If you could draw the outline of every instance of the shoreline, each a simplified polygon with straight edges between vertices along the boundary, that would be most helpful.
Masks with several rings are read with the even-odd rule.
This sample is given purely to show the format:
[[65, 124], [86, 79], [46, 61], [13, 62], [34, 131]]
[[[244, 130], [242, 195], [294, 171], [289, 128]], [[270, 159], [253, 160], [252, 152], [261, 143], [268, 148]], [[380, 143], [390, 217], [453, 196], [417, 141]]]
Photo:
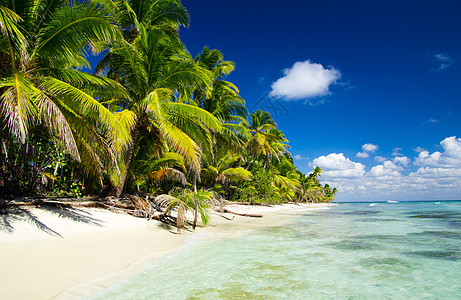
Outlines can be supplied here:
[[212, 214], [209, 225], [198, 227], [196, 231], [181, 230], [181, 234], [176, 234], [176, 228], [168, 230], [162, 222], [143, 219], [94, 208], [76, 209], [64, 212], [52, 212], [34, 208], [28, 210], [35, 219], [24, 221], [11, 220], [14, 233], [9, 234], [0, 230], [0, 263], [2, 270], [0, 277], [0, 298], [11, 299], [27, 298], [40, 299], [49, 299], [57, 297], [67, 299], [78, 298], [83, 290], [93, 293], [104, 288], [104, 282], [111, 283], [115, 280], [108, 279], [122, 278], [137, 271], [145, 262], [160, 259], [191, 245], [193, 239], [213, 238], [219, 236], [234, 236], [242, 232], [280, 224], [303, 211], [334, 206], [335, 204], [288, 204], [267, 206], [226, 205], [229, 210], [241, 213], [263, 214], [264, 218], [252, 218], [223, 213], [234, 220], [230, 221], [216, 214]]

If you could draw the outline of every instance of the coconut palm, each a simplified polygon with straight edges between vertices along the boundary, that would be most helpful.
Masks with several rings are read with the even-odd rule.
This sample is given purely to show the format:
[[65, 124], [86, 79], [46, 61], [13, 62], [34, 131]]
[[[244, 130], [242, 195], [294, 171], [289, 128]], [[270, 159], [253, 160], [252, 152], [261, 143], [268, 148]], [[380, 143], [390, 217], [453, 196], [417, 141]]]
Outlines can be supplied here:
[[111, 1], [97, 0], [88, 0], [75, 2], [43, 0], [33, 1], [0, 1], [0, 75], [0, 115], [7, 131], [12, 138], [23, 143], [27, 140], [30, 128], [40, 123], [46, 126], [50, 132], [58, 137], [69, 154], [78, 161], [82, 161], [84, 167], [100, 181], [104, 162], [115, 158], [114, 153], [128, 141], [129, 135], [121, 129], [115, 116], [96, 100], [123, 95], [123, 91], [115, 82], [76, 70], [82, 66], [89, 67], [89, 62], [84, 58], [87, 52], [101, 42], [107, 42], [117, 37], [112, 11], [113, 5]]
[[294, 177], [288, 176], [283, 176], [278, 174], [274, 174], [273, 177], [274, 177], [273, 184], [277, 189], [278, 187], [278, 192], [282, 199], [287, 200], [292, 200], [296, 197], [296, 193], [297, 191], [300, 187], [300, 183], [298, 179]]
[[187, 220], [187, 211], [194, 211], [193, 229], [195, 229], [198, 219], [198, 214], [200, 214], [203, 225], [206, 225], [210, 219], [209, 214], [209, 202], [212, 196], [211, 192], [201, 190], [197, 191], [192, 191], [185, 189], [173, 189], [168, 196], [161, 195], [154, 200], [159, 204], [166, 207], [163, 213], [164, 215], [170, 213], [173, 208], [177, 207], [177, 215], [176, 220], [178, 229], [183, 228]]
[[235, 69], [235, 64], [230, 61], [224, 61], [223, 55], [220, 51], [215, 49], [211, 50], [205, 45], [200, 54], [196, 56], [195, 61], [199, 66], [212, 72], [212, 83], [211, 88], [203, 85], [195, 87], [193, 98], [195, 104], [210, 112], [220, 120], [225, 123], [234, 122], [240, 122], [247, 118], [247, 110], [245, 106], [245, 102], [239, 95], [239, 90], [235, 85], [228, 81], [222, 79]]
[[257, 110], [255, 113], [251, 113], [251, 123], [247, 127], [248, 131], [246, 135], [247, 141], [245, 145], [250, 152], [251, 158], [247, 167], [248, 168], [253, 160], [263, 155], [264, 159], [264, 164], [265, 168], [269, 168], [271, 158], [275, 158], [279, 161], [279, 156], [283, 153], [287, 153], [287, 148], [289, 148], [288, 141], [282, 132], [276, 128], [276, 124], [272, 117], [267, 111]]
[[171, 182], [179, 183], [184, 186], [187, 184], [185, 173], [187, 172], [184, 157], [174, 152], [164, 152], [159, 159], [157, 153], [148, 151], [148, 147], [144, 146], [141, 139], [141, 146], [137, 153], [137, 154], [133, 161], [133, 167], [130, 173], [134, 183], [135, 183], [139, 192], [141, 186], [145, 186], [150, 193], [153, 189], [158, 187], [159, 184], [167, 184]]
[[136, 151], [142, 132], [151, 131], [158, 147], [152, 151], [161, 152], [166, 143], [171, 150], [183, 156], [195, 175], [199, 175], [201, 149], [204, 145], [211, 144], [210, 129], [219, 131], [221, 127], [220, 123], [213, 115], [198, 107], [177, 102], [176, 95], [188, 87], [199, 85], [209, 86], [211, 73], [195, 64], [175, 33], [179, 25], [187, 25], [188, 18], [179, 1], [168, 1], [129, 1], [117, 4], [119, 9], [118, 14], [124, 30], [124, 38], [109, 45], [109, 52], [96, 67], [96, 72], [116, 80], [127, 89], [129, 97], [109, 103], [114, 111], [119, 111], [122, 116], [121, 121], [131, 132], [132, 141], [124, 155], [125, 159], [120, 164], [123, 171], [118, 180], [114, 180], [117, 186], [116, 195], [121, 196], [127, 180], [132, 159]]
[[318, 166], [313, 169], [313, 170], [309, 175], [308, 177], [311, 179], [313, 185], [318, 185], [320, 184], [319, 181], [323, 172], [323, 170], [319, 167]]
[[201, 176], [203, 180], [209, 180], [212, 184], [221, 183], [223, 184], [231, 181], [250, 180], [251, 172], [247, 170], [242, 167], [237, 166], [236, 164], [240, 159], [237, 155], [233, 155], [229, 153], [225, 154], [221, 152], [222, 157], [214, 157], [214, 163], [208, 163], [207, 167], [201, 169]]
[[247, 128], [247, 132], [245, 132], [243, 136], [246, 140], [244, 147], [248, 149], [248, 153], [251, 157], [248, 163], [247, 168], [249, 168], [253, 160], [261, 155], [267, 156], [268, 154], [267, 149], [269, 148], [268, 135], [268, 130], [275, 128], [275, 123], [269, 113], [261, 110], [257, 110], [256, 112], [250, 114], [251, 120], [251, 124], [244, 124]]

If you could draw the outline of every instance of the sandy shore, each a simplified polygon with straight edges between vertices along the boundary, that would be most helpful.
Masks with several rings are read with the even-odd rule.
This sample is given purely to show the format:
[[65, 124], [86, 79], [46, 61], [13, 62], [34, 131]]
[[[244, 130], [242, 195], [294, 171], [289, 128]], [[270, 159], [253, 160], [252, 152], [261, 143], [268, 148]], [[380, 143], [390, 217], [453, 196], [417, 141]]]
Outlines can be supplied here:
[[280, 224], [291, 216], [309, 208], [325, 208], [329, 204], [303, 205], [260, 206], [231, 205], [225, 207], [233, 212], [244, 213], [263, 214], [264, 218], [253, 218], [224, 214], [228, 218], [234, 218], [230, 221], [214, 213], [207, 227], [200, 227], [194, 232], [182, 230], [181, 234], [177, 234], [175, 229], [169, 230], [160, 222], [142, 219], [98, 209], [68, 209], [61, 210], [39, 209], [23, 209], [15, 211], [6, 216], [1, 216], [3, 220], [0, 230], [0, 299], [51, 299], [60, 296], [64, 298], [72, 298], [80, 296], [74, 292], [79, 290], [78, 286], [107, 274], [119, 273], [134, 267], [149, 259], [154, 259], [167, 255], [185, 244], [187, 240], [198, 234], [208, 233], [233, 234], [239, 231]]

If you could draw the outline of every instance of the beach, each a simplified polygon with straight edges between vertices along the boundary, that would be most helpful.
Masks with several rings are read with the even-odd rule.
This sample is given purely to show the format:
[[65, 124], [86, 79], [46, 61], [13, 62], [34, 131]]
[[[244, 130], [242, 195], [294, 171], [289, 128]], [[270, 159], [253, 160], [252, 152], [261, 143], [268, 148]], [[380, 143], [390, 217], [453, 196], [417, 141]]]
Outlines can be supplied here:
[[161, 222], [139, 218], [95, 208], [67, 208], [61, 211], [47, 209], [25, 208], [10, 215], [4, 224], [9, 224], [8, 228], [0, 229], [0, 263], [2, 270], [0, 277], [0, 299], [51, 299], [64, 294], [67, 298], [78, 297], [78, 288], [66, 293], [68, 289], [110, 274], [129, 272], [146, 261], [163, 257], [185, 245], [186, 241], [196, 235], [217, 232], [225, 234], [235, 234], [241, 231], [276, 225], [280, 224], [291, 216], [307, 209], [327, 206], [333, 204], [315, 204], [305, 205], [283, 204], [285, 205], [264, 206], [230, 205], [225, 207], [232, 212], [254, 214], [264, 214], [263, 218], [245, 217], [227, 213], [223, 214], [226, 218], [221, 217], [219, 213], [212, 214], [210, 223], [206, 226], [199, 226], [196, 231], [182, 230], [179, 234], [175, 228], [168, 228]]

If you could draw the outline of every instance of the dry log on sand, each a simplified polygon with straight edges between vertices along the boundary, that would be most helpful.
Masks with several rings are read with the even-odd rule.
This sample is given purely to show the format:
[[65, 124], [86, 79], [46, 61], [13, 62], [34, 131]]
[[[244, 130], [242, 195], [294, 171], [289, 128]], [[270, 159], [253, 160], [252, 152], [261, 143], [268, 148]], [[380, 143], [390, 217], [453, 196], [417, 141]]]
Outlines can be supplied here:
[[251, 217], [261, 218], [264, 216], [261, 214], [255, 214], [241, 213], [237, 213], [229, 210], [225, 208], [223, 210], [224, 213], [228, 213], [233, 214], [240, 216]]

